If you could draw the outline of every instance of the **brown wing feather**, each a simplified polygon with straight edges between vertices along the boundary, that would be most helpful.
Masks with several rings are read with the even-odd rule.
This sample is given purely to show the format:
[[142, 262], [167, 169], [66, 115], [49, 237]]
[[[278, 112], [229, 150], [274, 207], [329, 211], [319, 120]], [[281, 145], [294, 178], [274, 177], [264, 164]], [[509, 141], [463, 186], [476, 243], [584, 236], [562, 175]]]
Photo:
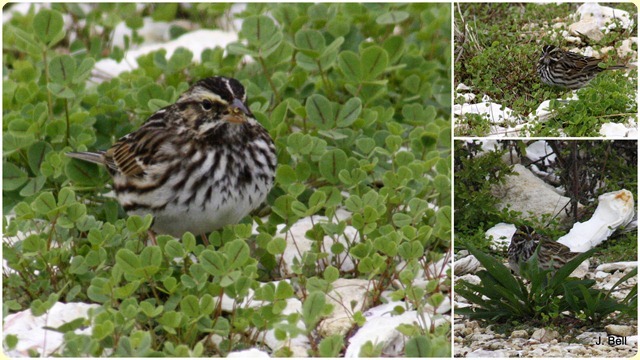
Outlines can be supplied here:
[[585, 56], [578, 54], [570, 52], [564, 52], [565, 60], [565, 65], [571, 69], [570, 73], [574, 74], [587, 71], [593, 71], [594, 68], [598, 68], [599, 59]]
[[175, 155], [181, 147], [178, 140], [184, 141], [183, 136], [178, 136], [177, 132], [169, 132], [154, 125], [144, 126], [138, 130], [122, 138], [109, 149], [105, 154], [105, 161], [108, 166], [125, 176], [130, 177], [142, 178], [147, 175], [150, 168], [158, 162], [162, 162], [166, 158], [162, 155], [171, 149], [170, 152]]
[[119, 141], [112, 146], [105, 154], [105, 157], [107, 165], [126, 176], [139, 177], [144, 174], [144, 170], [140, 165], [136, 159], [137, 155], [132, 151], [132, 147], [130, 143], [123, 141]]

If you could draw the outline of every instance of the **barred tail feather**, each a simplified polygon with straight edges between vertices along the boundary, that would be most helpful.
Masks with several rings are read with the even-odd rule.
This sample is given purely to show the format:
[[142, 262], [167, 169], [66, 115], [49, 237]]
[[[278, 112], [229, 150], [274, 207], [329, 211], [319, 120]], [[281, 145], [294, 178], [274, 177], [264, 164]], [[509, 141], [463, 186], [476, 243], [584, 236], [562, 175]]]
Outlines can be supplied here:
[[73, 158], [104, 165], [105, 161], [104, 156], [103, 157], [104, 152], [70, 152], [65, 154], [68, 155], [66, 156]]
[[608, 70], [626, 69], [628, 69], [630, 68], [626, 65], [611, 65], [613, 66], [608, 66], [607, 69]]

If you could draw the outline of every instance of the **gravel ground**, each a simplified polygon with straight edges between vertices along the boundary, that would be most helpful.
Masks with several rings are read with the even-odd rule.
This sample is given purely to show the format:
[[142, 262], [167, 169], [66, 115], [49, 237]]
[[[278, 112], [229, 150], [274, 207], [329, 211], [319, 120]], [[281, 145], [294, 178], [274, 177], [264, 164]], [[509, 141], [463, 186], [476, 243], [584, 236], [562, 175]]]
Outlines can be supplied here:
[[[610, 357], [622, 358], [635, 356], [638, 350], [637, 319], [616, 320], [615, 313], [599, 326], [584, 326], [582, 322], [577, 321], [572, 325], [568, 319], [560, 326], [537, 327], [525, 324], [510, 328], [508, 324], [493, 324], [470, 320], [460, 315], [454, 315], [454, 357], [479, 357], [483, 358], [502, 357], [574, 357], [597, 357], [601, 358]], [[623, 275], [624, 271], [615, 271], [608, 273], [592, 270], [586, 277], [595, 278], [600, 289], [607, 289]], [[624, 298], [638, 279], [633, 278], [611, 294], [619, 299]], [[455, 306], [470, 306], [465, 298], [455, 295]], [[463, 276], [467, 281], [474, 282], [475, 275], [468, 274]], [[604, 264], [597, 269], [607, 269]]]

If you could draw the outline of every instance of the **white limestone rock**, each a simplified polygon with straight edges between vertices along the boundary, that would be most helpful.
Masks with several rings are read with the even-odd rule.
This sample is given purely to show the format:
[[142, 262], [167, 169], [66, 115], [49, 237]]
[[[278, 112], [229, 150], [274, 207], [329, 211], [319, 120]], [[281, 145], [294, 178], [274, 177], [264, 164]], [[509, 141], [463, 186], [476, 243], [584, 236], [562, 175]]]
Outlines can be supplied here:
[[607, 263], [599, 265], [596, 269], [596, 271], [600, 271], [606, 273], [612, 273], [618, 271], [625, 271], [630, 270], [637, 267], [638, 265], [637, 261], [626, 261], [628, 262], [623, 262]]
[[455, 261], [454, 268], [454, 274], [458, 276], [471, 273], [475, 273], [480, 266], [479, 262], [474, 256], [470, 255]]
[[494, 350], [496, 351], [488, 350], [483, 350], [479, 349], [469, 353], [465, 356], [468, 358], [507, 358], [509, 357], [507, 353], [505, 351], [501, 350]]
[[508, 248], [512, 238], [516, 231], [515, 225], [503, 223], [499, 223], [494, 226], [485, 232], [485, 237], [491, 240], [490, 248], [497, 250], [504, 250]]
[[[3, 327], [3, 338], [10, 334], [17, 336], [18, 342], [15, 348], [9, 351], [4, 349], [5, 354], [11, 357], [29, 357], [29, 351], [33, 351], [44, 357], [48, 357], [61, 354], [60, 351], [64, 345], [63, 339], [64, 333], [49, 329], [54, 329], [80, 318], [90, 319], [89, 311], [101, 307], [96, 304], [74, 303], [64, 303], [58, 302], [44, 314], [36, 317], [31, 312], [31, 310], [25, 310], [5, 317]], [[80, 334], [91, 335], [93, 329], [90, 326], [86, 328], [75, 330], [75, 334]]]
[[[262, 334], [259, 338], [264, 340], [264, 343], [275, 352], [284, 347], [288, 347], [292, 353], [292, 357], [308, 357], [308, 352], [311, 348], [308, 338], [301, 334], [304, 333], [305, 326], [302, 320], [300, 319], [295, 326], [302, 330], [300, 334], [293, 338], [289, 338], [282, 340], [278, 339], [275, 334], [275, 329], [267, 330], [263, 337]], [[282, 312], [283, 315], [287, 315], [295, 313], [302, 313], [302, 303], [300, 300], [291, 298], [286, 300], [287, 305]]]
[[371, 285], [370, 281], [362, 279], [339, 279], [332, 283], [333, 289], [327, 293], [326, 297], [327, 303], [333, 305], [333, 313], [326, 318], [321, 322], [318, 331], [325, 337], [337, 334], [344, 335], [353, 327], [353, 314], [364, 309], [368, 298], [367, 291]]
[[609, 237], [617, 228], [625, 225], [631, 221], [634, 215], [634, 202], [633, 195], [630, 191], [623, 189], [623, 190], [607, 193], [598, 197], [598, 205], [591, 219], [585, 222], [581, 222], [575, 223], [569, 233], [558, 239], [558, 242], [563, 244], [570, 248], [572, 252], [585, 252], [597, 246]]
[[569, 28], [570, 33], [574, 35], [584, 36], [596, 42], [601, 41], [604, 37], [604, 33], [600, 29], [600, 27], [594, 18], [589, 18], [570, 25]]
[[95, 64], [94, 71], [98, 76], [93, 76], [93, 81], [100, 82], [105, 78], [114, 77], [125, 71], [131, 71], [138, 68], [137, 59], [141, 56], [158, 50], [165, 49], [167, 58], [170, 58], [173, 53], [179, 48], [184, 48], [192, 52], [194, 62], [200, 62], [202, 52], [206, 49], [218, 46], [225, 48], [229, 44], [238, 40], [238, 35], [234, 33], [217, 30], [197, 30], [185, 34], [171, 41], [164, 43], [156, 43], [144, 45], [138, 48], [129, 50], [122, 61], [118, 62], [112, 59], [104, 59], [99, 61]]
[[558, 219], [564, 219], [567, 215], [560, 211], [570, 200], [570, 198], [559, 195], [554, 188], [545, 183], [522, 165], [514, 165], [513, 168], [516, 174], [507, 176], [505, 184], [500, 186], [494, 186], [492, 190], [493, 194], [500, 200], [500, 207], [504, 207], [510, 204], [510, 209], [521, 212], [525, 218], [538, 219], [544, 214], [558, 215]]
[[632, 326], [620, 325], [610, 324], [605, 326], [605, 331], [606, 331], [608, 335], [613, 335], [617, 336], [626, 337], [636, 334], [637, 334], [637, 329], [636, 329]]
[[257, 349], [253, 348], [255, 349], [249, 349], [240, 351], [236, 351], [232, 352], [227, 355], [227, 358], [239, 358], [243, 359], [252, 358], [270, 358], [269, 354], [261, 350]]
[[599, 132], [603, 137], [612, 138], [626, 138], [637, 137], [637, 135], [635, 136], [632, 134], [637, 134], [637, 129], [634, 127], [629, 127], [622, 123], [616, 123], [608, 122], [610, 123], [605, 123], [601, 125]]
[[[307, 239], [305, 234], [309, 230], [316, 224], [329, 221], [326, 217], [314, 215], [313, 216], [301, 219], [294, 224], [282, 235], [285, 225], [284, 224], [278, 225], [277, 233], [284, 237], [286, 241], [286, 249], [282, 255], [282, 259], [286, 270], [291, 273], [294, 265], [296, 261], [300, 262], [305, 252], [310, 251], [315, 242], [314, 240]], [[329, 252], [333, 244], [337, 242], [348, 248], [351, 241], [357, 237], [358, 231], [353, 227], [348, 225], [345, 229], [343, 234], [339, 235], [335, 239], [330, 236], [325, 236], [323, 241], [324, 249]], [[355, 264], [346, 251], [336, 255], [330, 254], [330, 257], [336, 256], [335, 264], [340, 264], [339, 270], [349, 272], [355, 269]], [[340, 219], [345, 219], [351, 216], [347, 211], [337, 211], [336, 216]], [[319, 263], [320, 268], [324, 268], [324, 263]]]
[[[362, 347], [366, 342], [371, 341], [374, 345], [383, 343], [383, 354], [386, 356], [398, 356], [402, 354], [406, 341], [406, 337], [396, 330], [397, 326], [404, 324], [418, 324], [425, 329], [429, 329], [433, 325], [436, 327], [447, 323], [447, 320], [441, 317], [432, 320], [430, 313], [425, 312], [420, 315], [414, 310], [406, 311], [399, 315], [393, 315], [393, 309], [397, 306], [401, 306], [406, 308], [406, 304], [402, 302], [392, 302], [369, 309], [365, 314], [366, 322], [350, 339], [345, 354], [345, 358], [350, 358], [359, 357], [360, 351]], [[425, 319], [427, 323], [423, 323], [421, 319]]]
[[634, 22], [629, 13], [626, 11], [606, 6], [599, 5], [598, 3], [585, 3], [577, 9], [576, 14], [579, 18], [581, 22], [592, 22], [598, 26], [601, 30], [609, 30], [618, 27], [615, 20], [617, 21], [622, 29], [629, 29], [634, 23]]

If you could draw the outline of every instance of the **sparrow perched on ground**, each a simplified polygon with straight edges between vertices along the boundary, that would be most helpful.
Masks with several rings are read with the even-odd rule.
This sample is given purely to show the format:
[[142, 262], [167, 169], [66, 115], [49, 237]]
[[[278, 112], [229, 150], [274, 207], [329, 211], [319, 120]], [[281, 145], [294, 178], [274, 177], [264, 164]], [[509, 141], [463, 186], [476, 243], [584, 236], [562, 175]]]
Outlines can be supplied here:
[[584, 56], [579, 54], [563, 50], [553, 45], [544, 45], [537, 67], [537, 72], [543, 83], [553, 86], [558, 86], [571, 89], [577, 89], [585, 86], [599, 73], [605, 70], [626, 69], [626, 65], [615, 65], [604, 68], [599, 66], [602, 61], [597, 58]]
[[168, 234], [178, 237], [188, 231], [197, 234], [205, 234], [229, 224], [237, 223], [263, 202], [273, 185], [277, 159], [274, 143], [266, 129], [256, 120], [246, 104], [247, 99], [244, 87], [235, 78], [211, 77], [197, 82], [181, 95], [175, 103], [159, 110], [148, 118], [139, 129], [120, 138], [112, 147], [105, 151], [67, 153], [70, 157], [104, 165], [113, 179], [115, 195], [127, 214], [144, 216], [151, 213], [155, 219], [152, 228], [156, 233]]
[[545, 270], [552, 269], [557, 270], [571, 260], [580, 254], [573, 252], [566, 246], [536, 233], [534, 229], [528, 226], [520, 226], [512, 238], [508, 250], [509, 267], [518, 275], [520, 263], [528, 260], [535, 252], [539, 246], [538, 257], [539, 267]]

